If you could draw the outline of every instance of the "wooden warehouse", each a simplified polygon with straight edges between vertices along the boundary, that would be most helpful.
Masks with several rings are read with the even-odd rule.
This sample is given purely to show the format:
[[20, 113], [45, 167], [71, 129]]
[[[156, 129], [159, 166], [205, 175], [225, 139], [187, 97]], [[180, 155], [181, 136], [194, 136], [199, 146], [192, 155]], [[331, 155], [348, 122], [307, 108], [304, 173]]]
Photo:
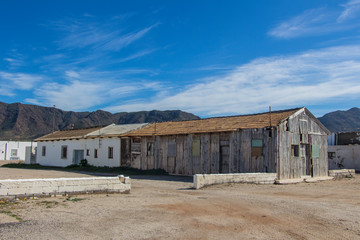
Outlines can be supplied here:
[[130, 150], [131, 154], [127, 151], [122, 154], [122, 162], [128, 162], [130, 166], [139, 167], [143, 169], [165, 169], [169, 174], [188, 175], [203, 173], [251, 173], [258, 172], [277, 173], [278, 179], [295, 179], [305, 175], [310, 175], [314, 177], [328, 176], [327, 145], [327, 135], [331, 133], [304, 107], [295, 109], [257, 114], [228, 117], [219, 117], [206, 119], [186, 121], [154, 123], [142, 128], [120, 136], [128, 138], [129, 146], [125, 149]]

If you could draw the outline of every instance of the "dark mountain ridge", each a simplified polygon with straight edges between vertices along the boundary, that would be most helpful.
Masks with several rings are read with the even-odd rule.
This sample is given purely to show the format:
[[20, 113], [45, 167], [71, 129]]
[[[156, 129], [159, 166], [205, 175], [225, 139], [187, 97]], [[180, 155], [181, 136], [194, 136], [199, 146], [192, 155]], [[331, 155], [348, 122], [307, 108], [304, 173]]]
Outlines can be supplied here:
[[0, 140], [31, 140], [49, 133], [53, 131], [65, 129], [78, 128], [83, 128], [97, 126], [105, 126], [112, 123], [119, 124], [139, 123], [150, 122], [175, 121], [199, 119], [199, 117], [189, 113], [178, 110], [173, 110], [161, 111], [155, 110], [151, 111], [131, 112], [130, 113], [122, 112], [113, 114], [109, 112], [101, 110], [98, 110], [94, 112], [82, 112], [64, 111], [60, 109], [27, 104], [15, 103], [9, 104], [0, 102]]
[[345, 111], [340, 111], [342, 110], [331, 112], [326, 114], [322, 117], [318, 118], [331, 132], [341, 132], [360, 131], [360, 109], [356, 107], [355, 107]]

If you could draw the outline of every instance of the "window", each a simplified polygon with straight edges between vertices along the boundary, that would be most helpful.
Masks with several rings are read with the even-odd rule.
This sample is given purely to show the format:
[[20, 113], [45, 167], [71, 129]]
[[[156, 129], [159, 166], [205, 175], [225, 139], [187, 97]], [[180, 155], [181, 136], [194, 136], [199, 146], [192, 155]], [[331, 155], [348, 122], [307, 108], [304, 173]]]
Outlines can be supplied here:
[[299, 145], [292, 145], [291, 148], [291, 155], [297, 157], [299, 156]]
[[11, 149], [11, 155], [12, 157], [16, 157], [18, 153], [18, 149]]
[[169, 142], [168, 145], [168, 156], [171, 157], [176, 157], [176, 142]]
[[65, 145], [63, 146], [61, 146], [61, 157], [62, 159], [66, 159], [67, 157], [67, 146]]
[[86, 149], [86, 156], [90, 156], [90, 149]]
[[152, 142], [148, 142], [147, 145], [147, 156], [153, 156], [154, 154], [154, 143]]
[[42, 146], [42, 156], [45, 156], [46, 154], [46, 146]]
[[251, 146], [251, 156], [253, 156], [258, 157], [263, 155], [262, 150], [263, 152], [263, 143], [262, 139], [252, 139]]
[[98, 149], [94, 149], [94, 158], [98, 158]]
[[192, 143], [192, 156], [197, 157], [201, 156], [200, 155], [200, 140], [198, 139], [194, 139]]
[[312, 145], [312, 157], [320, 157], [320, 146], [318, 145]]
[[113, 147], [108, 147], [108, 157], [109, 159], [113, 159]]

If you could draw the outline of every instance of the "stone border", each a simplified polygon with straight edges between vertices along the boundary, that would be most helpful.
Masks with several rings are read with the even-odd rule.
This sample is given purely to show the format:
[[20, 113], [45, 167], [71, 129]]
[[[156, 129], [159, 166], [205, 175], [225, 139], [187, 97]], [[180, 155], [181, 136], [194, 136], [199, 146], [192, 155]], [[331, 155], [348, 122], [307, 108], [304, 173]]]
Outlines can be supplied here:
[[23, 197], [28, 196], [32, 197], [36, 196], [53, 195], [59, 195], [79, 193], [111, 192], [122, 193], [129, 193], [131, 189], [131, 185], [130, 178], [121, 175], [117, 177], [96, 177], [74, 178], [60, 178], [38, 179], [16, 179], [0, 180], [0, 198], [13, 197]]
[[233, 174], [195, 174], [193, 177], [194, 188], [199, 189], [205, 186], [217, 184], [230, 183], [243, 183], [266, 184], [274, 184], [275, 180], [276, 180], [277, 174], [275, 173], [235, 173]]

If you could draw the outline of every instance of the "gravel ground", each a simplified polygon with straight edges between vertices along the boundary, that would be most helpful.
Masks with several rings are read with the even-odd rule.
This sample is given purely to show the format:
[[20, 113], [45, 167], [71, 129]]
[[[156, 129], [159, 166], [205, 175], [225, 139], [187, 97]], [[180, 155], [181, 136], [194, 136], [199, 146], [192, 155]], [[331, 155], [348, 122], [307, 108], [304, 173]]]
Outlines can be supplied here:
[[[226, 184], [207, 187], [199, 190], [192, 190], [191, 178], [179, 177], [155, 176], [146, 177], [132, 176], [132, 189], [130, 194], [95, 194], [44, 198], [0, 204], [0, 239], [164, 239], [360, 239], [360, 175], [354, 178], [316, 183], [304, 183], [289, 185]], [[0, 177], [4, 172], [4, 168], [0, 168]], [[32, 173], [22, 173], [25, 176]], [[16, 169], [21, 172], [26, 170]], [[37, 177], [42, 176], [37, 172]]]

